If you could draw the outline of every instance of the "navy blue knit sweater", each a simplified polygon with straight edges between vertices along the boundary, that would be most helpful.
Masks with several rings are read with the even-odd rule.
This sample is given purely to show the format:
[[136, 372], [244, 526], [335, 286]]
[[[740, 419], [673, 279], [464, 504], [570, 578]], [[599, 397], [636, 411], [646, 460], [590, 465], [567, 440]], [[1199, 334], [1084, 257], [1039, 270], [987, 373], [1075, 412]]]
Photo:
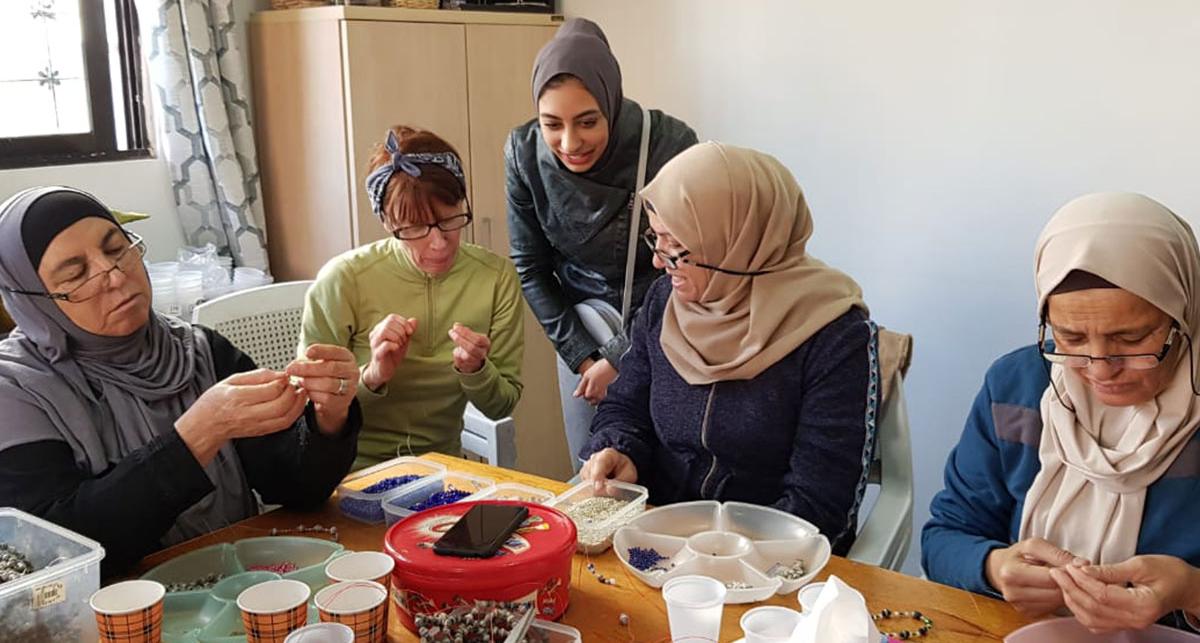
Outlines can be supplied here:
[[632, 345], [621, 361], [619, 377], [614, 381], [593, 422], [591, 439], [579, 455], [583, 458], [610, 446], [630, 457], [638, 469], [638, 483], [650, 488], [650, 504], [659, 505], [699, 499], [735, 500], [775, 507], [811, 521], [830, 539], [834, 552], [843, 555], [855, 539], [857, 513], [873, 446], [867, 438], [868, 386], [875, 360], [869, 360], [874, 327], [859, 308], [848, 311], [754, 379], [693, 386], [682, 379], [666, 357], [659, 341], [664, 310], [671, 291], [669, 279], [662, 277], [651, 288], [631, 332]]

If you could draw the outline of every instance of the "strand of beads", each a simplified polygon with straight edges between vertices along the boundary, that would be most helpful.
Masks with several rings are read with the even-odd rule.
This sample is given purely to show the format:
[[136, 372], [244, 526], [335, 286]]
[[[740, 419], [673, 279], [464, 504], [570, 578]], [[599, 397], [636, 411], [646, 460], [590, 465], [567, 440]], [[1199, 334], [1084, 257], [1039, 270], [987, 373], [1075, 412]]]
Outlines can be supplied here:
[[414, 619], [422, 642], [439, 643], [486, 643], [505, 640], [529, 608], [528, 604], [520, 603], [485, 601], [476, 601], [470, 609], [460, 608], [451, 611], [417, 615]]
[[908, 640], [920, 638], [924, 636], [933, 629], [933, 623], [931, 619], [918, 611], [895, 611], [885, 608], [871, 616], [876, 623], [883, 620], [894, 619], [912, 619], [920, 621], [922, 625], [915, 630], [901, 630], [897, 632], [883, 632], [889, 639]]

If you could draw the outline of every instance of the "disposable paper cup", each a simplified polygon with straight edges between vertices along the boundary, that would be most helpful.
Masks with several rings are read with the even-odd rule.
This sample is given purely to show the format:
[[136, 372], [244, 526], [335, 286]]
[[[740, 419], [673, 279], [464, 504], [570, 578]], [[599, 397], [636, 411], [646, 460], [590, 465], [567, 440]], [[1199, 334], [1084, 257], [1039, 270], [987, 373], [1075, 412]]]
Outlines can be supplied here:
[[338, 623], [318, 623], [303, 627], [293, 632], [286, 638], [285, 643], [355, 643], [355, 636], [353, 630], [348, 626]]
[[388, 590], [381, 584], [371, 581], [344, 581], [328, 586], [317, 593], [314, 601], [319, 613], [321, 622], [330, 622], [339, 623], [349, 626], [354, 632], [356, 643], [385, 643], [387, 631], [387, 606]]
[[307, 620], [307, 604], [311, 591], [307, 584], [293, 580], [272, 580], [250, 587], [239, 594], [237, 604], [242, 614], [243, 623], [248, 643], [282, 643], [292, 631], [304, 626]]
[[133, 580], [114, 584], [99, 590], [91, 596], [90, 603], [95, 615], [101, 643], [158, 643], [162, 636], [163, 602], [165, 587], [158, 582], [145, 580]]
[[326, 575], [332, 582], [355, 581], [372, 581], [378, 583], [386, 588], [390, 587], [390, 580], [395, 562], [392, 557], [381, 552], [369, 551], [353, 552], [336, 558], [325, 566]]
[[718, 641], [726, 591], [725, 584], [715, 579], [703, 576], [688, 575], [669, 580], [663, 587], [662, 594], [667, 607], [671, 641]]
[[776, 606], [765, 606], [752, 609], [746, 612], [740, 620], [740, 625], [744, 633], [746, 643], [775, 643], [789, 640], [794, 629], [803, 616], [798, 612], [788, 608]]
[[816, 604], [816, 601], [825, 585], [825, 581], [811, 583], [803, 587], [798, 593], [798, 600], [804, 612], [811, 612]]

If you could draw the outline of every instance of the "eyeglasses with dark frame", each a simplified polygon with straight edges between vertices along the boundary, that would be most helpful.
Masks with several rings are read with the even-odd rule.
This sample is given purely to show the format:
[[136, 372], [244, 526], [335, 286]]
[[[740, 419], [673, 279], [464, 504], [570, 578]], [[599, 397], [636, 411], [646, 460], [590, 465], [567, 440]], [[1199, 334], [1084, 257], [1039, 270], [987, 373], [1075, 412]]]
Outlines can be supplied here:
[[685, 250], [676, 256], [658, 249], [657, 245], [658, 235], [651, 229], [647, 229], [642, 235], [643, 240], [653, 253], [665, 262], [671, 269], [678, 269], [679, 264], [686, 264], [730, 275], [752, 277], [766, 274], [770, 271], [741, 271], [719, 267], [686, 259], [692, 252]]
[[146, 246], [144, 240], [139, 235], [129, 232], [124, 232], [130, 243], [113, 261], [112, 266], [88, 277], [76, 287], [66, 292], [31, 291], [7, 288], [3, 288], [8, 292], [15, 294], [40, 297], [72, 303], [81, 303], [97, 296], [103, 291], [113, 271], [118, 270], [127, 275], [141, 260], [146, 255]]
[[469, 211], [440, 220], [432, 224], [419, 224], [404, 226], [393, 231], [393, 236], [398, 239], [411, 241], [424, 238], [430, 234], [435, 227], [444, 232], [450, 232], [464, 228], [473, 221], [473, 213]]
[[1086, 368], [1094, 361], [1103, 361], [1116, 368], [1128, 368], [1134, 370], [1151, 370], [1158, 367], [1168, 354], [1176, 337], [1179, 333], [1178, 325], [1173, 322], [1162, 349], [1155, 353], [1146, 353], [1121, 355], [1096, 356], [1081, 354], [1061, 353], [1048, 350], [1046, 340], [1046, 331], [1047, 323], [1044, 319], [1039, 326], [1038, 348], [1045, 360], [1071, 368]]

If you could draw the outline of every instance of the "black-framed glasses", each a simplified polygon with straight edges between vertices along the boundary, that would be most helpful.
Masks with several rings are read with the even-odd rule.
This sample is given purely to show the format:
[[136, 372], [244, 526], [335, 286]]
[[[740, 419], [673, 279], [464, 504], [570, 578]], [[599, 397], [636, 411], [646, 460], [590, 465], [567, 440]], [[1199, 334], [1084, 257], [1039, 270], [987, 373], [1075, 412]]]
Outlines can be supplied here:
[[416, 240], [421, 239], [429, 235], [435, 227], [444, 232], [448, 232], [463, 229], [473, 221], [473, 215], [469, 210], [468, 212], [442, 219], [432, 224], [416, 224], [403, 226], [393, 231], [393, 237], [402, 240]]
[[113, 261], [112, 266], [88, 277], [80, 284], [65, 292], [30, 291], [6, 288], [6, 292], [29, 296], [35, 296], [72, 303], [81, 303], [97, 296], [104, 291], [114, 270], [118, 270], [127, 275], [139, 264], [146, 253], [146, 246], [143, 238], [134, 233], [126, 232], [126, 236], [130, 243]]
[[647, 229], [642, 235], [643, 240], [653, 253], [661, 259], [672, 269], [678, 269], [680, 264], [686, 264], [726, 274], [737, 276], [756, 276], [767, 274], [768, 271], [741, 271], [723, 268], [699, 262], [694, 262], [686, 258], [691, 254], [687, 249], [676, 255], [673, 255], [657, 248], [658, 235], [651, 229]]
[[1039, 326], [1038, 346], [1043, 358], [1052, 363], [1072, 368], [1085, 368], [1095, 361], [1103, 361], [1116, 368], [1128, 368], [1134, 370], [1151, 370], [1158, 367], [1168, 354], [1176, 337], [1180, 332], [1177, 324], [1173, 323], [1161, 350], [1155, 353], [1097, 356], [1082, 354], [1060, 353], [1048, 349], [1046, 338], [1046, 328], [1047, 324], [1044, 319]]

